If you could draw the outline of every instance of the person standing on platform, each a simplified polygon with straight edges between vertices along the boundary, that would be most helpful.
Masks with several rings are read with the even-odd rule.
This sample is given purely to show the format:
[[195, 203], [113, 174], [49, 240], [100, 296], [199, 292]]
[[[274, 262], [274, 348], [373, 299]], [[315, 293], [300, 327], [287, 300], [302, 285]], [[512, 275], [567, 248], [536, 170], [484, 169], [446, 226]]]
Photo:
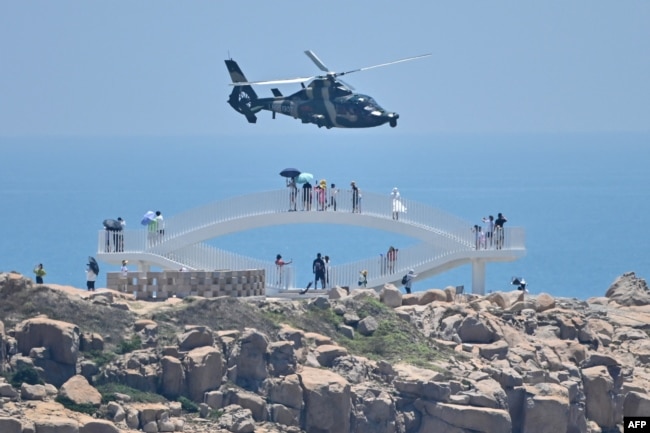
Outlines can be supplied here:
[[314, 289], [317, 289], [318, 281], [322, 281], [321, 282], [322, 289], [325, 289], [326, 282], [325, 277], [325, 264], [321, 256], [321, 253], [317, 253], [316, 259], [314, 259], [313, 263], [314, 283]]
[[351, 181], [352, 195], [352, 212], [355, 213], [360, 213], [360, 191], [355, 181]]
[[285, 262], [280, 254], [278, 254], [277, 253], [275, 262], [277, 271], [277, 285], [282, 288], [283, 280], [283, 268], [284, 266], [292, 263], [292, 260]]
[[507, 218], [501, 213], [498, 213], [497, 218], [494, 223], [495, 227], [495, 233], [494, 231], [495, 238], [496, 248], [500, 250], [503, 246], [505, 236], [504, 235], [504, 230], [503, 225], [507, 222]]
[[42, 263], [36, 266], [33, 271], [36, 277], [36, 283], [39, 284], [43, 284], [43, 278], [46, 274], [46, 272], [43, 267]]
[[95, 284], [97, 276], [97, 275], [92, 268], [89, 262], [87, 265], [86, 274], [86, 278], [87, 290], [90, 291], [95, 291]]

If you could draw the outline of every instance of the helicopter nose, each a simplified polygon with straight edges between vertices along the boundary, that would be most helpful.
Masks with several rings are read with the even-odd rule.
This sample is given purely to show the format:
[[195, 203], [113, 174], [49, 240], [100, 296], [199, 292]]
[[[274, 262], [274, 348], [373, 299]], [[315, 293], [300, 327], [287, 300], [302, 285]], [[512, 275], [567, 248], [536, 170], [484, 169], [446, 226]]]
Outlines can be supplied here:
[[399, 118], [399, 114], [394, 112], [390, 112], [390, 113], [385, 114], [385, 116], [387, 119], [387, 121], [391, 127], [396, 127], [397, 125], [397, 119]]

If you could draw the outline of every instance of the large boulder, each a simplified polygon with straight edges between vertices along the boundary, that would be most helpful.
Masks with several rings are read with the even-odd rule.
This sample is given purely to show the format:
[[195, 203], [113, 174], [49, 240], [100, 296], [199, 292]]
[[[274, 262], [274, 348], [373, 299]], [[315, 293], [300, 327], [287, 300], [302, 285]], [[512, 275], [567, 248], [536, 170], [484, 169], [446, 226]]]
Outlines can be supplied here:
[[605, 295], [606, 297], [620, 305], [627, 306], [637, 306], [650, 304], [650, 295], [646, 281], [643, 279], [637, 278], [634, 272], [628, 272], [617, 278], [608, 289]]
[[301, 379], [305, 404], [304, 423], [303, 430], [323, 433], [350, 433], [351, 395], [350, 384], [342, 377], [330, 371], [305, 367], [299, 375]]
[[380, 293], [380, 299], [382, 303], [391, 308], [401, 307], [402, 303], [402, 294], [398, 288], [391, 284], [386, 284]]
[[268, 396], [269, 402], [279, 404], [294, 409], [301, 410], [303, 406], [303, 395], [299, 375], [293, 374], [277, 379], [271, 379], [266, 382], [266, 386], [268, 387]]
[[526, 400], [523, 406], [523, 431], [539, 433], [549, 433], [566, 432], [569, 426], [569, 394], [567, 389], [563, 386], [557, 384], [545, 383], [541, 383], [533, 386], [526, 386]]
[[96, 419], [87, 422], [79, 428], [79, 433], [119, 433], [122, 431], [111, 422], [104, 420]]
[[266, 359], [269, 342], [268, 337], [264, 334], [254, 329], [247, 329], [242, 335], [234, 349], [229, 360], [229, 369], [234, 368], [236, 369], [234, 380], [237, 384], [248, 389], [257, 389], [263, 380], [267, 378], [268, 374], [266, 364]]
[[7, 433], [22, 433], [23, 431], [22, 423], [19, 419], [6, 417], [0, 417], [0, 432]]
[[198, 347], [207, 346], [214, 346], [214, 337], [211, 329], [204, 326], [196, 326], [188, 329], [178, 337], [178, 344], [179, 350], [184, 352], [189, 351]]
[[85, 377], [81, 375], [75, 375], [62, 385], [59, 391], [59, 396], [66, 398], [76, 404], [81, 405], [85, 405], [100, 406], [102, 397], [98, 390], [88, 383]]
[[417, 400], [414, 404], [416, 408], [420, 411], [423, 417], [420, 432], [437, 431], [431, 429], [430, 423], [438, 421], [435, 425], [439, 426], [441, 420], [445, 425], [451, 426], [443, 431], [452, 431], [452, 427], [457, 429], [454, 431], [463, 432], [468, 431], [484, 433], [511, 433], [512, 429], [512, 423], [508, 411], [500, 409], [484, 408], [444, 403], [439, 403], [423, 400]]
[[295, 352], [293, 343], [288, 341], [280, 341], [269, 344], [268, 348], [269, 362], [268, 361], [270, 374], [276, 377], [295, 373], [297, 365], [297, 358]]
[[397, 431], [396, 424], [396, 410], [395, 403], [388, 392], [379, 390], [361, 387], [355, 390], [353, 395], [354, 403], [353, 425], [352, 430], [358, 432], [389, 433], [393, 433]]
[[185, 374], [182, 362], [177, 358], [169, 356], [164, 356], [160, 362], [161, 370], [160, 391], [162, 395], [173, 399], [178, 397], [185, 392]]
[[203, 401], [203, 396], [205, 392], [219, 388], [221, 384], [223, 373], [223, 363], [221, 351], [213, 347], [204, 346], [190, 351], [185, 357], [183, 361], [186, 379], [187, 393], [189, 398], [197, 402]]
[[497, 338], [496, 332], [487, 324], [476, 316], [467, 316], [460, 324], [458, 328], [458, 333], [463, 343], [480, 343], [485, 344], [494, 342]]
[[75, 365], [78, 357], [79, 349], [80, 332], [77, 326], [70, 323], [44, 318], [34, 318], [23, 321], [17, 325], [15, 334], [18, 346], [18, 350], [25, 356], [29, 355], [32, 348], [44, 347], [49, 350], [50, 359], [56, 362], [68, 365]]
[[597, 423], [601, 428], [608, 429], [614, 428], [617, 423], [615, 408], [613, 403], [615, 399], [614, 385], [614, 381], [605, 366], [600, 365], [588, 368], [582, 370], [583, 385], [584, 389], [587, 418]]
[[0, 373], [3, 373], [6, 369], [5, 361], [7, 357], [6, 354], [6, 348], [7, 344], [6, 340], [4, 323], [0, 320]]

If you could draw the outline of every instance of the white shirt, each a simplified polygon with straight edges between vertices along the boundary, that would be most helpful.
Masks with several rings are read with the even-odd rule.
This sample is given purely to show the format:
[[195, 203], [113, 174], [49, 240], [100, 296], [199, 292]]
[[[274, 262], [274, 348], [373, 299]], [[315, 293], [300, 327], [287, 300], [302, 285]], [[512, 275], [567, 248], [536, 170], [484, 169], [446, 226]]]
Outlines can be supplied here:
[[90, 269], [89, 268], [86, 272], [87, 276], [86, 277], [87, 281], [92, 282], [96, 281], [96, 279], [97, 275]]

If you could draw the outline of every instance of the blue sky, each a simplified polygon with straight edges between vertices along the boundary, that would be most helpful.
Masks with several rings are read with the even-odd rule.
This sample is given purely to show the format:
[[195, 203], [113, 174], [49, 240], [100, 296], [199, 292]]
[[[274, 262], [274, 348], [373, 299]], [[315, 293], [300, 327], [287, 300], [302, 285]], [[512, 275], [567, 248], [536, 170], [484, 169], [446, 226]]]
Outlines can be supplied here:
[[[353, 1], [310, 2], [293, 0], [269, 1], [122, 1], [101, 2], [32, 0], [0, 3], [0, 136], [84, 135], [155, 135], [290, 134], [317, 129], [286, 117], [271, 120], [270, 114], [261, 116], [256, 125], [249, 125], [225, 103], [231, 88], [223, 60], [230, 56], [239, 62], [249, 80], [288, 78], [319, 73], [302, 51], [312, 49], [332, 70], [347, 70], [429, 52], [430, 58], [354, 74], [346, 79], [359, 91], [373, 96], [384, 108], [399, 112], [401, 132], [428, 133], [608, 132], [650, 132], [650, 1], [616, 2], [597, 0], [525, 2]], [[280, 87], [285, 94], [299, 88], [295, 85]], [[270, 94], [270, 88], [259, 88], [258, 94]]]

